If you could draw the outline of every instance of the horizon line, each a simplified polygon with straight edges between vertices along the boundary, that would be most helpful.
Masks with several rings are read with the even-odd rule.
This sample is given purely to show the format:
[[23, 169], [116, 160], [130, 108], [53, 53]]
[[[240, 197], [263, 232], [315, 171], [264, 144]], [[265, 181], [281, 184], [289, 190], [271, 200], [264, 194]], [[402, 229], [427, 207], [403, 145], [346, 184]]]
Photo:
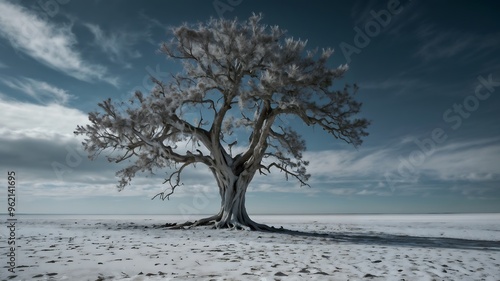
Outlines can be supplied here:
[[[434, 215], [457, 214], [500, 214], [500, 212], [426, 212], [409, 212], [405, 213], [389, 212], [358, 213], [349, 213], [344, 213], [258, 213], [252, 215], [280, 215], [284, 216], [303, 215]], [[158, 216], [156, 215], [179, 216], [209, 216], [214, 214], [173, 214], [151, 213], [16, 213], [15, 216], [10, 217], [14, 218], [19, 215], [104, 215], [108, 216], [115, 215], [125, 215], [123, 216], [131, 215], [129, 216], [151, 215]], [[0, 213], [0, 216], [10, 216], [9, 213]]]

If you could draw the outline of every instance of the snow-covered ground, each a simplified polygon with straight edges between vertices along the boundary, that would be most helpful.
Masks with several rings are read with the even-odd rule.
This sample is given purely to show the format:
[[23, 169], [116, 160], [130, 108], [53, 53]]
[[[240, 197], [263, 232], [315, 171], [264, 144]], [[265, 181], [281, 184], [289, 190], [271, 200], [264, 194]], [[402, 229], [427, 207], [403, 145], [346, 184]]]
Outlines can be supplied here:
[[468, 214], [464, 215], [374, 215], [304, 216], [252, 216], [256, 221], [297, 231], [289, 234], [228, 230], [215, 230], [204, 227], [185, 230], [170, 230], [156, 227], [167, 222], [181, 222], [183, 217], [165, 216], [142, 217], [132, 216], [109, 217], [57, 216], [47, 217], [39, 216], [19, 218], [17, 225], [17, 265], [15, 277], [10, 276], [6, 266], [7, 234], [5, 227], [1, 231], [0, 254], [1, 280], [353, 280], [500, 280], [500, 214]]

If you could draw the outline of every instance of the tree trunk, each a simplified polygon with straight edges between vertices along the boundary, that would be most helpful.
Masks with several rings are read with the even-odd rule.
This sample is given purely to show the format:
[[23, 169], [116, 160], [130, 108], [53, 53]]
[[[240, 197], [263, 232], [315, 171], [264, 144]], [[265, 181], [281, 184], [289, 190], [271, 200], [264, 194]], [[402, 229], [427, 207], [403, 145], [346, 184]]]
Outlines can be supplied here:
[[247, 188], [255, 173], [244, 170], [239, 175], [235, 175], [229, 166], [210, 167], [217, 181], [221, 198], [221, 207], [218, 214], [193, 222], [186, 222], [182, 224], [177, 224], [168, 227], [173, 228], [195, 227], [195, 226], [215, 224], [215, 228], [247, 229], [245, 230], [275, 231], [279, 231], [278, 229], [254, 222], [248, 215], [245, 205], [245, 197]]
[[249, 182], [242, 177], [231, 176], [230, 178], [222, 182], [222, 186], [218, 186], [221, 192], [221, 208], [219, 214], [222, 216], [216, 222], [216, 228], [242, 228], [251, 227], [252, 222], [246, 211], [245, 204], [245, 195]]
[[214, 170], [213, 171], [218, 183], [221, 197], [221, 208], [218, 214], [211, 218], [214, 218], [216, 228], [230, 228], [254, 230], [272, 230], [274, 229], [264, 224], [259, 224], [251, 220], [246, 210], [245, 201], [245, 197], [248, 186], [255, 173], [251, 173], [247, 171], [242, 172], [240, 175], [236, 176], [228, 166], [226, 169]]

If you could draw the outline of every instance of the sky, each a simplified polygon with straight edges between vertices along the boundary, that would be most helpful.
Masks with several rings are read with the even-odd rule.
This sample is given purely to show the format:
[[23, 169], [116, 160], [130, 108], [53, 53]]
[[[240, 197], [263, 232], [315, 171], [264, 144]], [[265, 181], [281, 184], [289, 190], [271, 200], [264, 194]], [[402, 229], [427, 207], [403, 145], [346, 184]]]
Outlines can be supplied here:
[[[309, 40], [306, 49], [333, 47], [335, 51], [328, 64], [333, 67], [348, 63], [349, 71], [334, 87], [342, 88], [345, 83], [357, 83], [360, 88], [356, 96], [363, 104], [361, 116], [373, 121], [363, 144], [358, 149], [336, 140], [319, 129], [306, 127], [295, 120], [290, 121], [305, 138], [308, 148], [303, 157], [309, 159], [310, 187], [303, 187], [276, 171], [267, 176], [256, 176], [247, 193], [248, 214], [430, 213], [452, 212], [500, 212], [500, 47], [500, 3], [493, 1], [472, 2], [468, 1], [252, 1], [248, 0], [174, 1], [61, 0], [31, 1], [0, 0], [0, 169], [4, 183], [0, 195], [6, 199], [7, 172], [14, 171], [16, 175], [16, 205], [18, 213], [49, 214], [216, 214], [220, 205], [216, 182], [206, 167], [200, 166], [185, 171], [184, 183], [169, 200], [150, 199], [168, 187], [162, 184], [165, 170], [155, 175], [141, 174], [124, 190], [118, 193], [115, 173], [121, 166], [100, 157], [91, 162], [81, 147], [82, 138], [73, 135], [76, 126], [86, 124], [88, 113], [98, 109], [97, 103], [108, 98], [118, 101], [127, 100], [135, 90], [147, 92], [151, 89], [150, 74], [167, 82], [170, 74], [181, 71], [180, 64], [158, 53], [159, 44], [170, 39], [169, 29], [185, 23], [204, 22], [211, 18], [246, 19], [254, 13], [263, 13], [265, 24], [279, 26], [287, 31], [287, 36]], [[2, 198], [0, 213], [7, 212], [7, 201]]]

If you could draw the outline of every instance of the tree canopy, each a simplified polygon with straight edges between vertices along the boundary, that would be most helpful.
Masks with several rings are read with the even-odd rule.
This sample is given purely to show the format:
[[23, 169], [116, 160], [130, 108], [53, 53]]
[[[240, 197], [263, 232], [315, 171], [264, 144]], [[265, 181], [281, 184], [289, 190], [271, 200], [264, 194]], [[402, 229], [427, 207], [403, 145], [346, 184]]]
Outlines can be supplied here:
[[[244, 205], [244, 196], [246, 189], [256, 172], [267, 174], [273, 170], [277, 170], [305, 185], [309, 177], [306, 169], [308, 162], [302, 158], [307, 145], [301, 136], [286, 119], [292, 116], [307, 125], [320, 127], [335, 138], [357, 146], [362, 143], [362, 138], [368, 135], [365, 130], [369, 124], [368, 120], [355, 116], [360, 112], [361, 104], [353, 98], [358, 87], [346, 85], [337, 90], [333, 88], [334, 82], [342, 77], [348, 69], [347, 64], [334, 68], [328, 67], [328, 60], [333, 53], [333, 49], [306, 50], [306, 41], [287, 37], [285, 31], [277, 26], [263, 25], [261, 15], [254, 15], [244, 21], [217, 19], [195, 25], [186, 24], [172, 29], [172, 38], [161, 45], [160, 52], [169, 58], [182, 63], [183, 70], [164, 82], [152, 77], [155, 86], [150, 93], [136, 92], [129, 102], [116, 103], [109, 99], [99, 103], [100, 110], [89, 114], [90, 124], [77, 127], [75, 134], [86, 136], [83, 146], [93, 158], [104, 151], [113, 150], [113, 155], [108, 155], [109, 160], [117, 163], [127, 161], [127, 167], [117, 172], [120, 190], [127, 186], [138, 172], [152, 172], [159, 169], [172, 169], [165, 182], [170, 184], [169, 190], [159, 194], [162, 199], [168, 198], [181, 183], [181, 175], [185, 167], [198, 163], [206, 165], [215, 175], [222, 201], [220, 214], [209, 219], [215, 220], [218, 226], [248, 226], [254, 229], [258, 228], [247, 217]], [[179, 143], [191, 143], [191, 149], [187, 149]], [[247, 132], [248, 139], [242, 139], [240, 132]]]

